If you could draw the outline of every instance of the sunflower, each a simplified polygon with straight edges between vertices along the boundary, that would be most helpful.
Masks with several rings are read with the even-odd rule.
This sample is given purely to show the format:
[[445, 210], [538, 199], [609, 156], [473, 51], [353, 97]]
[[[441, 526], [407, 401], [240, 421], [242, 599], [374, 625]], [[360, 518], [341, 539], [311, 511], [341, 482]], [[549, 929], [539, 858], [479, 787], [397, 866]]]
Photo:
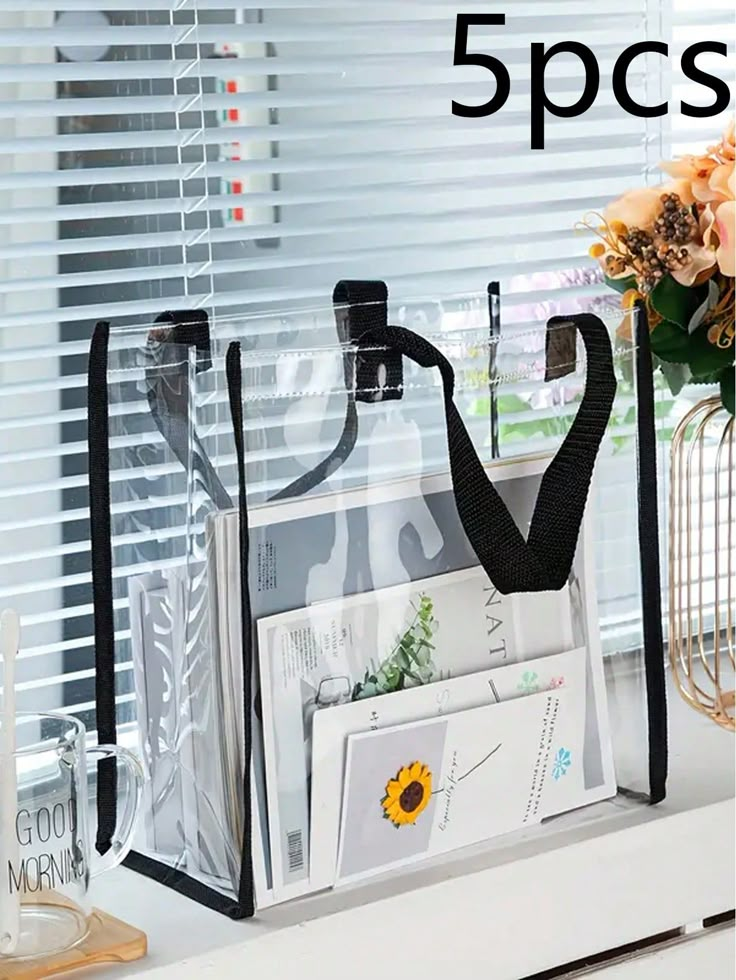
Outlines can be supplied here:
[[397, 828], [403, 825], [415, 823], [418, 816], [428, 805], [432, 792], [432, 775], [428, 767], [418, 760], [409, 765], [401, 768], [394, 779], [390, 779], [386, 786], [386, 796], [381, 800], [385, 818], [390, 820]]

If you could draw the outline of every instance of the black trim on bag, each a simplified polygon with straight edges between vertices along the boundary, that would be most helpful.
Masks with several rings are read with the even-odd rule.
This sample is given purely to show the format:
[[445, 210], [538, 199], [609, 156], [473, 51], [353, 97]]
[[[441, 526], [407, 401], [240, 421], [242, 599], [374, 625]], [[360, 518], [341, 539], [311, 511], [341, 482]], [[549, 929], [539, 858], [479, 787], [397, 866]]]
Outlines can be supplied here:
[[239, 901], [235, 901], [201, 882], [184, 872], [139, 852], [131, 851], [124, 860], [124, 866], [155, 881], [160, 884], [214, 911], [225, 915], [234, 920], [241, 920], [253, 915]]
[[249, 563], [249, 533], [243, 423], [241, 351], [239, 342], [232, 342], [228, 347], [226, 355], [226, 373], [229, 401], [237, 459], [240, 565], [240, 591], [243, 673], [244, 728], [243, 735], [244, 754], [243, 789], [244, 794], [243, 817], [243, 835], [238, 900], [243, 917], [251, 917], [255, 910], [255, 903], [252, 858], [251, 771], [252, 739], [252, 714], [253, 629], [248, 575]]
[[[101, 744], [115, 744], [117, 739], [115, 696], [115, 658], [109, 463], [109, 436], [107, 366], [110, 323], [101, 320], [95, 327], [91, 341], [88, 365], [88, 451], [91, 560], [95, 648], [95, 692], [98, 739]], [[97, 767], [97, 817], [96, 849], [103, 855], [110, 849], [117, 822], [117, 765], [114, 758], [99, 760]]]
[[636, 392], [637, 406], [638, 530], [642, 609], [642, 619], [648, 722], [650, 804], [655, 804], [665, 799], [668, 768], [667, 704], [663, 635], [658, 507], [657, 446], [653, 371], [648, 319], [645, 304], [639, 300], [635, 305], [637, 313], [634, 327]]

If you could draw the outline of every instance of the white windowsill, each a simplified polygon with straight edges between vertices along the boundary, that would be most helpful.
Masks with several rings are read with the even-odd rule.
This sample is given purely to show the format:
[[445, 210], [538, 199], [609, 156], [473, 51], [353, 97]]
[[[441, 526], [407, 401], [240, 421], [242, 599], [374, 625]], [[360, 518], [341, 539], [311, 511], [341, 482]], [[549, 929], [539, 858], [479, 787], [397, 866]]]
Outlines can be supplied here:
[[272, 909], [248, 922], [232, 922], [130, 871], [121, 869], [95, 882], [94, 903], [148, 932], [150, 953], [146, 960], [115, 969], [115, 976], [141, 975], [175, 980], [240, 977], [247, 971], [248, 979], [281, 978], [284, 973], [323, 980], [374, 978], [377, 974], [434, 976], [451, 969], [481, 971], [492, 966], [492, 980], [513, 980], [703, 919], [734, 907], [734, 737], [689, 710], [674, 693], [670, 698], [670, 777], [668, 799], [656, 808], [639, 807], [612, 812], [610, 816], [503, 849], [489, 848], [463, 852], [434, 867]]

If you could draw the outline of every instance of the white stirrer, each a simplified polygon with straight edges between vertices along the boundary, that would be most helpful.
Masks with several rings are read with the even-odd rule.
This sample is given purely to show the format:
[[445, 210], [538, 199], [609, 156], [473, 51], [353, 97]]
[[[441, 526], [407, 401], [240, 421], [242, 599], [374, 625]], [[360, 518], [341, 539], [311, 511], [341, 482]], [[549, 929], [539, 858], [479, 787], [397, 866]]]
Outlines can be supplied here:
[[[20, 643], [20, 626], [18, 614], [14, 610], [6, 609], [0, 617], [0, 659], [3, 669], [3, 704], [0, 716], [0, 857], [4, 868], [10, 863], [17, 868], [19, 852], [18, 843], [15, 833], [15, 822], [18, 803], [16, 769], [14, 754], [16, 746], [15, 665]], [[4, 881], [0, 886], [0, 955], [11, 955], [18, 944], [20, 926], [20, 896], [16, 890], [11, 894]]]

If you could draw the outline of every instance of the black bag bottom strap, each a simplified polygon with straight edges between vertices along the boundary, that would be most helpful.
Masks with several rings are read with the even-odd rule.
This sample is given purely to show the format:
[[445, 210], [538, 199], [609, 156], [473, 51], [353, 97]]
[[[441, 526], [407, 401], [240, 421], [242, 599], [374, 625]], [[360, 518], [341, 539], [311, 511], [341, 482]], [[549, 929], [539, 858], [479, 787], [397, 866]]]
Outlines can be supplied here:
[[226, 896], [206, 885], [184, 872], [146, 855], [131, 851], [124, 860], [124, 866], [153, 880], [204, 906], [235, 920], [239, 920], [252, 916], [253, 912], [248, 905], [243, 906], [240, 902]]

